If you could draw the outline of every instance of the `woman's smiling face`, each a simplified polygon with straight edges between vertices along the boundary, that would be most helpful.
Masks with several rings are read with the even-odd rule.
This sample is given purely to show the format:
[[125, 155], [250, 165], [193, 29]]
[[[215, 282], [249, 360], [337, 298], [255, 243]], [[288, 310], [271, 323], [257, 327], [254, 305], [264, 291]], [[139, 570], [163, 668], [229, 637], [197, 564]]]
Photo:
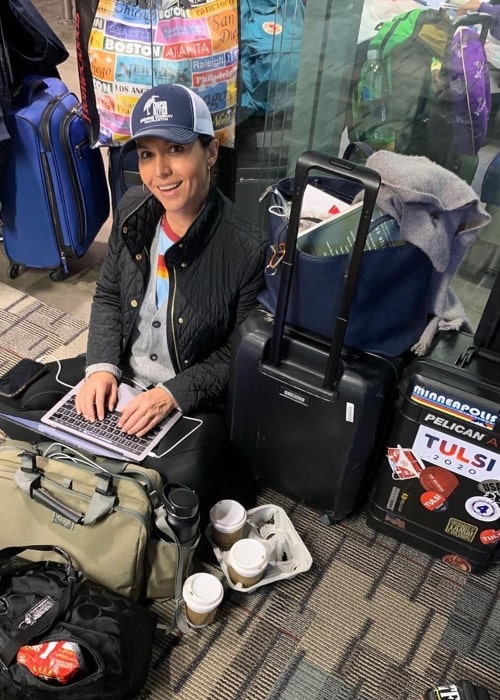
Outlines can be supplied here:
[[[141, 137], [136, 140], [140, 176], [144, 184], [164, 206], [170, 223], [175, 228], [176, 221], [186, 229], [197, 216], [207, 198], [210, 182], [210, 169], [217, 159], [218, 147], [218, 140], [214, 138], [208, 147], [204, 147], [198, 138], [188, 144], [178, 144], [156, 137]], [[181, 235], [186, 231], [175, 231]]]

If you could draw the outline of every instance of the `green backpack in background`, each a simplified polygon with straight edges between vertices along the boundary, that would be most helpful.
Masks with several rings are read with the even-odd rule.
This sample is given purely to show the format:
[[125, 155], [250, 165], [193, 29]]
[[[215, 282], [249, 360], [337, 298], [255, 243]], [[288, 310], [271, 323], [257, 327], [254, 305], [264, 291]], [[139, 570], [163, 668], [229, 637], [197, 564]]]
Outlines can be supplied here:
[[425, 154], [427, 135], [425, 125], [427, 103], [432, 96], [432, 64], [434, 58], [442, 59], [448, 42], [453, 33], [453, 25], [448, 15], [435, 10], [416, 9], [398, 15], [378, 26], [376, 33], [371, 39], [359, 45], [357, 61], [359, 74], [354, 78], [351, 107], [352, 112], [349, 133], [350, 141], [369, 141], [370, 132], [379, 125], [380, 115], [373, 111], [373, 105], [364, 98], [369, 87], [366, 83], [366, 58], [368, 51], [378, 49], [380, 62], [385, 79], [385, 96], [386, 123], [394, 130], [396, 142], [395, 151], [406, 154]]
[[[374, 148], [370, 138], [383, 120], [386, 128], [393, 132], [392, 146], [380, 146], [407, 155], [423, 155], [468, 179], [465, 171], [476, 163], [478, 146], [486, 136], [486, 122], [479, 124], [479, 117], [472, 113], [457, 114], [459, 107], [452, 91], [460, 84], [465, 91], [482, 89], [486, 95], [489, 86], [485, 59], [485, 69], [472, 86], [470, 76], [477, 68], [465, 64], [485, 51], [479, 34], [470, 28], [466, 29], [469, 46], [463, 55], [463, 72], [454, 65], [457, 39], [456, 26], [444, 10], [416, 9], [399, 15], [377, 26], [374, 37], [358, 45], [350, 91], [350, 108], [348, 116], [348, 133], [350, 141], [366, 141]], [[369, 78], [367, 56], [372, 50], [377, 50], [384, 80], [383, 109], [374, 109], [374, 102], [365, 99], [370, 87], [367, 82]], [[480, 135], [472, 149], [461, 149], [461, 137], [456, 128], [457, 123], [469, 125], [470, 131]]]

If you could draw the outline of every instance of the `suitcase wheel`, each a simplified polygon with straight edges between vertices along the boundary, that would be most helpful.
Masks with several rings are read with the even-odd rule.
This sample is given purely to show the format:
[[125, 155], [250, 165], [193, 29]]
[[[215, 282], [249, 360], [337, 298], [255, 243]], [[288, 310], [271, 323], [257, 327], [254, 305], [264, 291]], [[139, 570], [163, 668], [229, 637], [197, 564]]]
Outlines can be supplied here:
[[343, 518], [334, 517], [334, 515], [332, 511], [325, 511], [320, 515], [319, 519], [322, 524], [327, 526], [334, 525], [339, 522]]
[[64, 277], [64, 272], [61, 266], [58, 268], [50, 272], [49, 276], [52, 281], [61, 281]]
[[[63, 269], [61, 265], [60, 267], [50, 272], [49, 276], [52, 281], [60, 281], [65, 278], [65, 274]], [[20, 265], [18, 264], [12, 264], [9, 269], [8, 274], [11, 279], [16, 279], [19, 273]]]

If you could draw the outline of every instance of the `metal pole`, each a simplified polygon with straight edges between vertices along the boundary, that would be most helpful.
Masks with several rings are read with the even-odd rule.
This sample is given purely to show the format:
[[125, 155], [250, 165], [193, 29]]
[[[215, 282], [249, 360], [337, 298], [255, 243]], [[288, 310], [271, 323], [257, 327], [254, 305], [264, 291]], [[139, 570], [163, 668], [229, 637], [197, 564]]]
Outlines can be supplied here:
[[73, 4], [73, 0], [62, 0], [62, 15], [58, 17], [58, 22], [67, 24], [74, 22]]

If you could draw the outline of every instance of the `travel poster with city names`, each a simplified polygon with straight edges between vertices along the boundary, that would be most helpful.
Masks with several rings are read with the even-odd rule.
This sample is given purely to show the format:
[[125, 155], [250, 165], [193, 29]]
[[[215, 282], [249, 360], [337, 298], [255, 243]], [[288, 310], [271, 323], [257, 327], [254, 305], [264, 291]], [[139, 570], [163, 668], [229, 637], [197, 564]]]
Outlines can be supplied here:
[[129, 138], [129, 117], [136, 102], [144, 92], [161, 83], [179, 83], [193, 89], [207, 104], [211, 112], [217, 138], [225, 147], [234, 147], [236, 101], [237, 97], [238, 29], [237, 0], [153, 0], [151, 8], [124, 1], [100, 0], [94, 19], [89, 41], [88, 51], [100, 124], [98, 145], [118, 145]]

